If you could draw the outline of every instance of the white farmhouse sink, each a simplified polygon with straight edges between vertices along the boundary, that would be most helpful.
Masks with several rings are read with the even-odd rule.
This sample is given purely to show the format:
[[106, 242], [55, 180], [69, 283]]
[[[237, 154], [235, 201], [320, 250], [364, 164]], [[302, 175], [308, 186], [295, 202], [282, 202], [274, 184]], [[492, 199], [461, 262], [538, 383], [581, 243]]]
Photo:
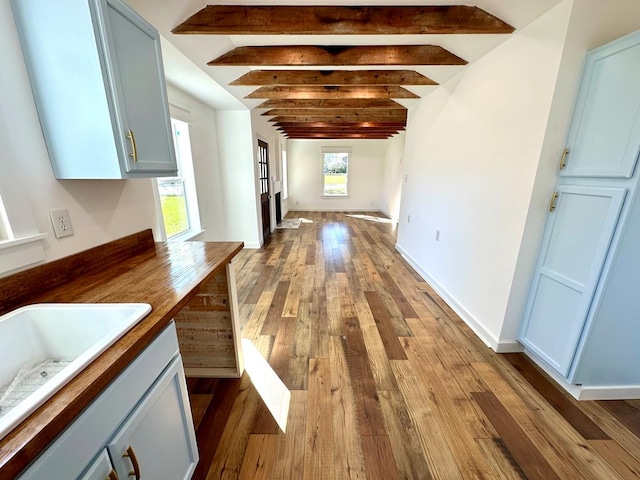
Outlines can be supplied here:
[[137, 304], [38, 304], [20, 308], [0, 317], [0, 439], [35, 410], [151, 311], [151, 305], [141, 303]]

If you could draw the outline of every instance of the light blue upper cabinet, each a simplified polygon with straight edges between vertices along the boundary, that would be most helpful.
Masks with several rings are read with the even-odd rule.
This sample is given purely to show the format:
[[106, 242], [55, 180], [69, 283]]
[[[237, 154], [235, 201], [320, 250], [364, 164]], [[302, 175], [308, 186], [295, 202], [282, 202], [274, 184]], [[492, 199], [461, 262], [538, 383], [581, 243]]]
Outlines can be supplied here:
[[112, 179], [169, 176], [176, 175], [177, 167], [171, 132], [159, 37], [154, 28], [120, 0], [11, 0], [14, 15], [41, 124], [56, 177], [60, 179]]
[[626, 192], [624, 188], [606, 188], [564, 185], [558, 188], [557, 206], [548, 221], [538, 266], [534, 277], [520, 340], [529, 348], [565, 377], [569, 373], [578, 341], [581, 336], [594, 291], [621, 211]]
[[640, 84], [640, 34], [633, 34], [623, 39], [590, 52], [587, 58], [581, 85], [567, 141], [568, 153], [566, 157], [566, 167], [562, 169], [560, 175], [564, 177], [594, 177], [631, 178], [633, 174], [640, 150], [640, 96], [637, 89]]

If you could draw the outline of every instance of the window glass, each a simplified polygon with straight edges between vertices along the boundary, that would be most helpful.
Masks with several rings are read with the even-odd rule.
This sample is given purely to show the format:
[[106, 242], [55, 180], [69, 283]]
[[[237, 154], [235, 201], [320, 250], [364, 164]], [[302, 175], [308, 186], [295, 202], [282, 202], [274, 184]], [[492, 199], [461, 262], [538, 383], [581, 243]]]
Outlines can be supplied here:
[[286, 199], [288, 198], [288, 173], [287, 152], [283, 148], [282, 153], [282, 186], [283, 198]]
[[171, 123], [178, 167], [178, 176], [157, 178], [158, 190], [166, 236], [169, 239], [193, 229], [199, 229], [199, 218], [197, 210], [197, 202], [195, 196], [195, 182], [193, 178], [193, 171], [188, 124], [172, 118]]
[[339, 196], [348, 194], [348, 165], [349, 153], [343, 152], [335, 152], [330, 153], [323, 153], [323, 167], [324, 195], [332, 195]]

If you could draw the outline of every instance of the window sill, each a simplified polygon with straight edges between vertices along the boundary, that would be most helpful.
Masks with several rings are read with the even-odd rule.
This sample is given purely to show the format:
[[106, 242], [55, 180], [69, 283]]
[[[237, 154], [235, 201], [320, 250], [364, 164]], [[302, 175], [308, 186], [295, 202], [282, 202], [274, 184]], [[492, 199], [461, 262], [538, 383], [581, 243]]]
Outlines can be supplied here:
[[178, 242], [195, 240], [199, 236], [205, 233], [207, 229], [199, 229], [197, 230], [188, 230], [168, 239], [167, 242]]
[[348, 195], [321, 195], [320, 198], [327, 199], [336, 198], [343, 199], [347, 199], [351, 197]]
[[12, 273], [37, 263], [43, 262], [45, 258], [44, 249], [41, 241], [48, 236], [45, 232], [20, 238], [0, 241], [0, 258], [2, 259], [0, 271], [0, 275]]

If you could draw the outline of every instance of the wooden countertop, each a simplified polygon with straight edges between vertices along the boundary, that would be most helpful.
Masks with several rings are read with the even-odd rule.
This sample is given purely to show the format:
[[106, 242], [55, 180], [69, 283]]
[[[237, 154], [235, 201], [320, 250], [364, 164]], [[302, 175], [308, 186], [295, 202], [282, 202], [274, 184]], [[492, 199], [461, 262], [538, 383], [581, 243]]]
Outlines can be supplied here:
[[40, 266], [0, 280], [0, 315], [24, 305], [35, 303], [150, 303], [152, 311], [126, 334], [8, 435], [0, 441], [0, 478], [14, 478], [54, 440], [73, 420], [150, 342], [190, 300], [197, 293], [198, 285], [222, 269], [244, 247], [242, 242], [218, 242], [214, 243], [190, 242], [167, 244], [154, 244], [149, 230]]

